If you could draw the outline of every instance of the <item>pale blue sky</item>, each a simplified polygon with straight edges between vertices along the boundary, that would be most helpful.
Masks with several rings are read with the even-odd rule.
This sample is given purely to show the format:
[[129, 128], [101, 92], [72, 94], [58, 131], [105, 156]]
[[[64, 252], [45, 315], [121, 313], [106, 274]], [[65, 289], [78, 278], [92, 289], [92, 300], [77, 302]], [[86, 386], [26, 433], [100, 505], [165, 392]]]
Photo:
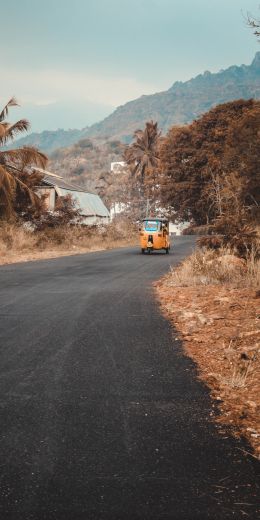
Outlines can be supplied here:
[[32, 130], [76, 127], [80, 128], [101, 119], [117, 106], [142, 95], [168, 89], [175, 80], [186, 80], [206, 70], [214, 72], [234, 64], [250, 64], [256, 51], [260, 49], [256, 39], [246, 25], [243, 15], [248, 11], [258, 15], [259, 0], [45, 0], [0, 0], [1, 18], [0, 46], [1, 50], [1, 80], [0, 102], [15, 94], [24, 107], [13, 113], [13, 117], [26, 115], [32, 120]]

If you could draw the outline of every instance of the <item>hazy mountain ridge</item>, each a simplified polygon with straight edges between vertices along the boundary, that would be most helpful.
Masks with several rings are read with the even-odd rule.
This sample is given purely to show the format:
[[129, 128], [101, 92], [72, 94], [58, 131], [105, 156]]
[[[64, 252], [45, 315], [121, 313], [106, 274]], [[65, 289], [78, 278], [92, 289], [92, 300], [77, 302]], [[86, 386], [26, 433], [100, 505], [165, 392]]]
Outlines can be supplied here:
[[102, 121], [82, 130], [59, 130], [51, 132], [47, 131], [36, 134], [32, 134], [17, 141], [17, 145], [33, 144], [44, 151], [50, 152], [59, 147], [63, 148], [69, 146], [86, 137], [119, 140], [130, 143], [134, 131], [144, 126], [145, 122], [150, 119], [156, 121], [164, 133], [174, 124], [183, 124], [188, 123], [195, 119], [215, 105], [241, 98], [247, 99], [252, 98], [260, 99], [260, 52], [257, 52], [254, 59], [250, 65], [232, 66], [217, 73], [205, 72], [186, 82], [177, 81], [166, 91], [150, 95], [144, 95], [119, 107], [111, 114]]
[[129, 141], [135, 129], [144, 126], [145, 121], [152, 119], [158, 122], [159, 127], [165, 132], [174, 124], [188, 123], [195, 119], [215, 105], [237, 99], [260, 98], [260, 52], [257, 52], [251, 65], [232, 66], [225, 70], [215, 73], [205, 72], [186, 82], [175, 82], [169, 90], [151, 95], [141, 97], [117, 108], [112, 114], [99, 123], [91, 126], [88, 132], [88, 136], [99, 136]]
[[[41, 151], [50, 153], [56, 149], [69, 146], [77, 142], [81, 139], [84, 138], [89, 128], [85, 128], [81, 130], [75, 129], [68, 129], [70, 130], [59, 129], [51, 131], [46, 130], [38, 133], [34, 132], [20, 139], [15, 142], [15, 146], [19, 147], [28, 145], [38, 147]], [[9, 146], [10, 148], [14, 146]]]

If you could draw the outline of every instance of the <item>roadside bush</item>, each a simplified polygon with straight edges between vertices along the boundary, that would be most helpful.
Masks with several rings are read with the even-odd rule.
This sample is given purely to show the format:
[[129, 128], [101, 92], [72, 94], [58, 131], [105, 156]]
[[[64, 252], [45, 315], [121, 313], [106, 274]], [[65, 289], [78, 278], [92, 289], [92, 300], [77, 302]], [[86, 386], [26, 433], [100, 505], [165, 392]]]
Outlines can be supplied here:
[[59, 197], [56, 204], [55, 211], [49, 211], [45, 210], [39, 215], [38, 219], [33, 221], [33, 226], [36, 231], [40, 231], [44, 230], [48, 228], [57, 228], [68, 225], [73, 222], [75, 224], [80, 224], [83, 218], [80, 214], [79, 208], [78, 208], [76, 203], [69, 194], [63, 197]]
[[90, 226], [86, 226], [78, 224], [71, 224], [53, 225], [53, 221], [51, 220], [52, 225], [44, 226], [40, 229], [35, 227], [29, 222], [25, 223], [21, 222], [11, 223], [4, 222], [0, 223], [0, 261], [18, 261], [28, 254], [30, 258], [44, 258], [44, 253], [48, 257], [48, 253], [63, 254], [74, 252], [80, 252], [132, 245], [137, 242], [138, 235], [134, 226], [126, 219], [116, 219], [110, 225]]
[[36, 245], [36, 237], [33, 232], [29, 229], [20, 225], [5, 222], [0, 225], [0, 251], [3, 256], [10, 250], [15, 249], [21, 251], [25, 251], [33, 249]]
[[244, 260], [234, 255], [234, 251], [228, 248], [222, 248], [216, 251], [203, 248], [197, 250], [180, 265], [177, 269], [172, 271], [170, 281], [171, 285], [180, 287], [229, 283], [237, 287], [247, 287], [260, 288], [260, 260], [253, 249]]
[[205, 247], [216, 250], [228, 247], [237, 255], [243, 258], [247, 258], [249, 253], [254, 251], [254, 255], [260, 257], [260, 238], [259, 229], [255, 226], [242, 224], [238, 222], [234, 222], [234, 219], [231, 217], [225, 224], [225, 230], [220, 219], [215, 226], [215, 234], [209, 234], [209, 235], [200, 237], [197, 242], [200, 247]]
[[134, 239], [138, 236], [137, 231], [137, 225], [133, 224], [130, 218], [126, 216], [122, 216], [118, 215], [113, 220], [108, 226], [103, 227], [102, 233], [104, 237], [113, 241], [130, 240]]

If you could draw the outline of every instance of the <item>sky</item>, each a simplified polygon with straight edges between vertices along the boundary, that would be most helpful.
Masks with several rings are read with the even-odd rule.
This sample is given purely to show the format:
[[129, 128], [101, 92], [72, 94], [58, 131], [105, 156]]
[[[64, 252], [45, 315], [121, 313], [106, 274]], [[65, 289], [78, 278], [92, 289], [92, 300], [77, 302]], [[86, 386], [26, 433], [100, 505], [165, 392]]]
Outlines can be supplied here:
[[245, 17], [247, 12], [259, 17], [259, 0], [45, 0], [0, 0], [1, 24], [0, 38], [1, 58], [1, 78], [0, 99], [1, 105], [15, 94], [22, 107], [12, 110], [11, 118], [27, 117], [31, 122], [31, 131], [52, 130], [59, 128], [82, 128], [101, 120], [119, 106], [142, 95], [166, 90], [176, 81], [184, 81], [207, 70], [215, 72], [233, 65], [250, 64], [260, 47], [252, 32], [246, 25]]

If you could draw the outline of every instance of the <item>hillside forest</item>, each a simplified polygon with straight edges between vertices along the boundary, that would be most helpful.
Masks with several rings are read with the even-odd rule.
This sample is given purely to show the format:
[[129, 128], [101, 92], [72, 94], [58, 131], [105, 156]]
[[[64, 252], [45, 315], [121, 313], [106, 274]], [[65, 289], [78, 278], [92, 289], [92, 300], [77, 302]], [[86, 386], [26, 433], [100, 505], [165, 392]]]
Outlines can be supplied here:
[[[109, 207], [118, 202], [124, 209], [123, 214], [134, 223], [148, 212], [154, 215], [163, 213], [176, 222], [190, 221], [190, 229], [208, 235], [204, 240], [205, 244], [215, 247], [229, 243], [238, 247], [239, 253], [243, 254], [256, 242], [260, 211], [260, 101], [250, 99], [234, 101], [216, 106], [189, 125], [173, 126], [163, 137], [156, 122], [148, 121], [143, 129], [136, 130], [132, 144], [127, 146], [117, 141], [101, 142], [83, 139], [71, 147], [54, 153], [49, 165], [57, 174], [66, 170], [68, 179], [79, 185], [84, 184], [91, 191], [96, 189]], [[41, 217], [47, 210], [34, 189], [39, 183], [39, 175], [33, 168], [37, 166], [46, 167], [48, 158], [35, 148], [26, 146], [15, 150], [0, 151], [1, 220], [12, 219], [19, 223], [30, 220], [37, 229], [40, 221], [52, 226], [61, 220]], [[29, 123], [23, 120], [11, 125], [6, 120], [9, 109], [18, 103], [12, 98], [0, 114], [1, 145], [4, 145], [18, 133], [27, 130]], [[107, 169], [108, 162], [123, 160], [126, 165], [118, 174]], [[66, 210], [70, 215], [78, 211], [66, 202]], [[63, 209], [61, 221], [66, 220]]]

